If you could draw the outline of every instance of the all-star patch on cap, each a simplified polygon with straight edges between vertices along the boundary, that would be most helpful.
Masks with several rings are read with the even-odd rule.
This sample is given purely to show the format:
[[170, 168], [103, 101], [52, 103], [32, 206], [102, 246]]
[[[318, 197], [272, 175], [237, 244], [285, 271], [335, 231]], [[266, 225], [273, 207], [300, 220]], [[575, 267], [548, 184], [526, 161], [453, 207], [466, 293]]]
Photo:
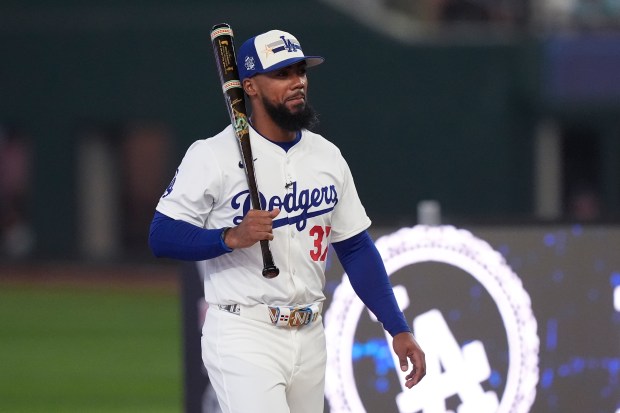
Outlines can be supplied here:
[[324, 61], [324, 58], [319, 56], [305, 56], [297, 39], [289, 33], [278, 30], [272, 30], [249, 39], [241, 45], [237, 57], [237, 61], [240, 79], [242, 81], [257, 74], [273, 71], [296, 63], [305, 59], [308, 67], [316, 66]]

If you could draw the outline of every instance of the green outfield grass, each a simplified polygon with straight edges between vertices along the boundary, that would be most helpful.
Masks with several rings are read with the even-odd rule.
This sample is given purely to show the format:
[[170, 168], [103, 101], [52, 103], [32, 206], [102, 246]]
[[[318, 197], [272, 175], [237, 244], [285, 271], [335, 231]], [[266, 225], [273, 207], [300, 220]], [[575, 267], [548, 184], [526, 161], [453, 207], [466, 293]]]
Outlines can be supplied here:
[[126, 291], [121, 288], [95, 288], [0, 284], [0, 413], [69, 412], [182, 412], [182, 382], [181, 325], [179, 299], [176, 291], [154, 290], [142, 290], [134, 286]]

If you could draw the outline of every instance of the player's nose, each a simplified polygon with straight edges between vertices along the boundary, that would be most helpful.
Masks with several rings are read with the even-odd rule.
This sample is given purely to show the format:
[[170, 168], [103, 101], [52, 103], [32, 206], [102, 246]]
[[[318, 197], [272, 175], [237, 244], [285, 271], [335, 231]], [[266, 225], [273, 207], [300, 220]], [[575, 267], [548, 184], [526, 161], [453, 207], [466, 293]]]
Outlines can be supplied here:
[[304, 89], [307, 83], [307, 79], [305, 75], [305, 74], [301, 75], [296, 75], [293, 84], [293, 89]]

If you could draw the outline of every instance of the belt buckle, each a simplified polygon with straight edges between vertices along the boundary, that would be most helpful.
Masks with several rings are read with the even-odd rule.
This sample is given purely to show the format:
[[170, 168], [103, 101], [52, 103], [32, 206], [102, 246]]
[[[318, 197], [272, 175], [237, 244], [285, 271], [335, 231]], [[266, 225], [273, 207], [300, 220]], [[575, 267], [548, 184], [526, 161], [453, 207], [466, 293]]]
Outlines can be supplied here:
[[270, 321], [273, 325], [277, 326], [300, 327], [311, 323], [318, 319], [319, 313], [319, 309], [315, 304], [310, 306], [302, 307], [274, 306], [267, 307], [269, 308]]
[[308, 307], [304, 307], [300, 308], [293, 308], [290, 315], [289, 322], [289, 326], [293, 327], [297, 327], [309, 324], [310, 322], [314, 321], [312, 316], [313, 314], [312, 308]]

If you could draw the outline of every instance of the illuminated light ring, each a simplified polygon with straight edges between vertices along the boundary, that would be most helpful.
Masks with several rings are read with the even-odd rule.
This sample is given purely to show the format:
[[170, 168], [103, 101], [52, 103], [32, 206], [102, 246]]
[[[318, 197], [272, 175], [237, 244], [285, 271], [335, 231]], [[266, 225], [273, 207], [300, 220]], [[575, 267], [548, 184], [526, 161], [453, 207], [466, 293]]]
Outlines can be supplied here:
[[[519, 278], [506, 263], [503, 257], [486, 242], [473, 236], [470, 232], [450, 226], [431, 227], [419, 225], [411, 228], [403, 228], [392, 234], [381, 237], [375, 243], [382, 257], [389, 275], [408, 265], [422, 262], [433, 261], [449, 264], [464, 270], [484, 286], [496, 303], [505, 326], [509, 349], [509, 363], [505, 389], [496, 413], [528, 413], [534, 401], [538, 379], [538, 361], [539, 339], [537, 335], [537, 323], [531, 307], [531, 301]], [[361, 314], [365, 307], [352, 288], [345, 273], [341, 283], [336, 289], [331, 304], [325, 315], [325, 328], [328, 352], [326, 379], [326, 395], [332, 413], [360, 413], [366, 411], [362, 403], [355, 383], [352, 360], [352, 352], [354, 337]]]

